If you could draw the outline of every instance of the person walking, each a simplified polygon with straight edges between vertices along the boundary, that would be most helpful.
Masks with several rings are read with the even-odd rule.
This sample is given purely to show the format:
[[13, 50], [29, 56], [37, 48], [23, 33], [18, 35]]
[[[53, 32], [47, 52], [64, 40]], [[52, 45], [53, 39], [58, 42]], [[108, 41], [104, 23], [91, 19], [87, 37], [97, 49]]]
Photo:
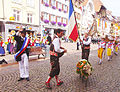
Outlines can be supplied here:
[[105, 36], [101, 36], [101, 40], [102, 41], [98, 42], [98, 54], [99, 62], [98, 63], [99, 65], [102, 64], [103, 55], [105, 55], [106, 42], [105, 41]]
[[18, 81], [20, 81], [26, 79], [28, 82], [29, 80], [29, 74], [28, 59], [29, 53], [27, 47], [29, 43], [30, 40], [26, 37], [26, 31], [24, 28], [22, 31], [18, 31], [14, 36], [15, 41], [16, 39], [17, 47], [17, 53], [15, 55], [15, 60], [18, 61], [19, 64], [20, 78]]
[[88, 33], [85, 33], [83, 39], [80, 39], [81, 44], [82, 43], [81, 47], [82, 45], [82, 59], [86, 59], [88, 61], [90, 50], [91, 37], [88, 36]]
[[111, 61], [112, 60], [112, 56], [114, 51], [114, 40], [111, 36], [107, 39], [109, 39], [109, 43], [108, 41], [106, 48], [107, 46], [107, 51], [108, 61]]
[[68, 51], [62, 47], [61, 48], [61, 43], [60, 38], [63, 36], [64, 32], [63, 30], [59, 29], [57, 29], [56, 32], [56, 34], [53, 40], [53, 41], [50, 46], [50, 56], [51, 70], [47, 80], [45, 83], [47, 89], [51, 89], [52, 87], [50, 85], [50, 81], [54, 76], [56, 78], [57, 86], [61, 86], [59, 85], [63, 84], [63, 81], [60, 81], [58, 77], [59, 73], [60, 73], [60, 69], [59, 58], [62, 56], [64, 56], [62, 55]]

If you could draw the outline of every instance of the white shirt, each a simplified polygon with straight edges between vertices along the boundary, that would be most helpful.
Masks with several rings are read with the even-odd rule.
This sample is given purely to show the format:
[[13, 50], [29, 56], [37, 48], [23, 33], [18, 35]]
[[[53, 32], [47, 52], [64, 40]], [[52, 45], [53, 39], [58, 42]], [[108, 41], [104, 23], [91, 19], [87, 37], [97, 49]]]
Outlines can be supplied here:
[[[91, 42], [91, 37], [88, 37], [88, 41], [83, 40], [83, 44], [85, 45], [89, 45]], [[84, 38], [83, 37], [83, 39], [84, 39]]]
[[100, 41], [98, 45], [98, 49], [101, 48], [105, 48], [106, 46], [106, 45], [105, 41]]
[[56, 35], [57, 38], [54, 39], [52, 43], [54, 45], [54, 49], [55, 51], [60, 53], [64, 51], [63, 49], [60, 49], [61, 45], [60, 40], [60, 38]]

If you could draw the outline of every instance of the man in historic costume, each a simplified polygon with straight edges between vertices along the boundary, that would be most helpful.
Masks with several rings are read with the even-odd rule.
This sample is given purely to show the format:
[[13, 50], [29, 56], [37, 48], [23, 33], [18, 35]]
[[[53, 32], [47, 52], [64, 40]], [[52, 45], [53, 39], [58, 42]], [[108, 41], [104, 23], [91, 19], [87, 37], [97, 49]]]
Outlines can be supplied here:
[[20, 78], [18, 81], [20, 81], [24, 79], [27, 79], [25, 80], [29, 81], [29, 74], [28, 59], [29, 53], [27, 47], [29, 43], [29, 40], [26, 36], [26, 31], [24, 28], [22, 31], [18, 31], [14, 36], [15, 41], [16, 39], [17, 47], [17, 53], [15, 55], [15, 60], [18, 61], [19, 64]]
[[102, 64], [103, 54], [104, 56], [106, 46], [105, 37], [106, 36], [102, 36], [101, 39], [100, 43], [99, 41], [98, 44], [98, 56], [99, 60], [98, 64]]
[[68, 51], [62, 47], [61, 48], [61, 43], [60, 38], [63, 36], [64, 32], [63, 30], [59, 29], [57, 29], [56, 32], [56, 34], [53, 40], [53, 41], [50, 46], [50, 56], [51, 70], [47, 80], [45, 84], [46, 84], [46, 88], [51, 89], [50, 85], [50, 81], [54, 76], [56, 78], [57, 86], [61, 86], [59, 85], [63, 84], [63, 81], [60, 81], [58, 78], [58, 76], [60, 72], [59, 58], [65, 53]]
[[90, 50], [91, 37], [88, 36], [88, 33], [85, 33], [83, 39], [80, 40], [82, 43], [81, 47], [82, 45], [82, 59], [84, 59], [88, 60], [89, 55], [90, 51]]
[[114, 49], [114, 40], [111, 36], [107, 38], [109, 39], [109, 41], [109, 43], [108, 41], [106, 48], [107, 46], [107, 51], [108, 61], [112, 60], [112, 57]]

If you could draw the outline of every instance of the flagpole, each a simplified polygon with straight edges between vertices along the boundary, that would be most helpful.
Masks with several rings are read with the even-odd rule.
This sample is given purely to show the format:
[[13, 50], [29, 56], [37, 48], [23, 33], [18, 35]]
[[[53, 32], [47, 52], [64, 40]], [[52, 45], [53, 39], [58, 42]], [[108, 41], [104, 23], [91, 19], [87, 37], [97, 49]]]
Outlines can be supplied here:
[[72, 0], [71, 0], [74, 13], [75, 20], [77, 27], [78, 35], [80, 39], [80, 34], [79, 34], [77, 21], [74, 8]]

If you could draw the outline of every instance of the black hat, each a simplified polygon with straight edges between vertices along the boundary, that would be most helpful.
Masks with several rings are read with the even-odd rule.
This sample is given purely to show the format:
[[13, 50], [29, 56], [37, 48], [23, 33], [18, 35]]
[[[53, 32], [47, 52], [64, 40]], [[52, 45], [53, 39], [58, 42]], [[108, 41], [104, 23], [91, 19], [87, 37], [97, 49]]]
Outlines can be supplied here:
[[26, 34], [26, 29], [24, 28], [21, 32], [21, 33]]

